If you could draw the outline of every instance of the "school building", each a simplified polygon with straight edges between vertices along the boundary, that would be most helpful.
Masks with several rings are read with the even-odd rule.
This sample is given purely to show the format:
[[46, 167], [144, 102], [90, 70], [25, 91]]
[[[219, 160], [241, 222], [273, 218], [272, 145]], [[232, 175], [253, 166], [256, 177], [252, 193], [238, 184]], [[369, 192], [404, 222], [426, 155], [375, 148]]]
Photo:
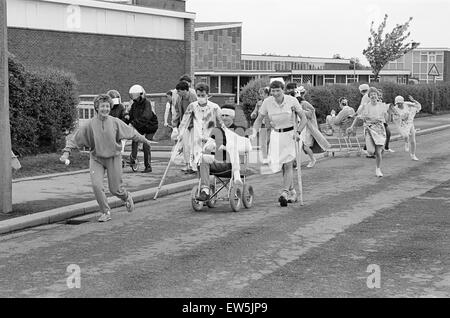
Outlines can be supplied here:
[[[394, 61], [389, 63], [383, 70], [405, 70], [411, 72], [411, 80], [417, 83], [433, 83], [435, 77], [436, 82], [450, 82], [450, 48], [416, 48]], [[434, 72], [437, 68], [437, 72], [432, 73], [439, 76], [428, 75], [433, 66], [437, 67], [434, 70]]]
[[[242, 54], [242, 22], [224, 22], [218, 23], [203, 22], [195, 24], [195, 75], [196, 81], [204, 81], [210, 85], [212, 92], [236, 94], [237, 101], [239, 101], [238, 90], [252, 79], [266, 77], [282, 77], [286, 82], [293, 81], [305, 85], [349, 84], [355, 82], [363, 82], [370, 83], [373, 79], [372, 70], [353, 70], [349, 59], [340, 59], [316, 57], [283, 56], [273, 55]], [[411, 71], [390, 69], [380, 72], [380, 81], [387, 81], [407, 84], [409, 79]]]

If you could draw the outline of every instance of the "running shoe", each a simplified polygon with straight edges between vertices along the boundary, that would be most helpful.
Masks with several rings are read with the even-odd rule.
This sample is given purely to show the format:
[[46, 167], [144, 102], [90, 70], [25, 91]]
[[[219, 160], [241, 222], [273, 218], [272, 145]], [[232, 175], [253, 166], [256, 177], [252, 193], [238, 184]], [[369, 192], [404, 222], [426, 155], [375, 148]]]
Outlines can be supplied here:
[[386, 151], [391, 153], [395, 153], [396, 152], [392, 149], [385, 149]]
[[98, 222], [105, 222], [111, 220], [111, 215], [110, 211], [108, 211], [106, 212], [101, 214], [100, 218], [99, 216]]
[[414, 161], [419, 161], [419, 160], [416, 156], [415, 154], [411, 154], [411, 159]]
[[280, 206], [285, 207], [289, 206], [288, 205], [288, 201], [287, 199], [288, 193], [287, 191], [283, 191], [283, 192], [279, 198], [278, 200], [280, 204]]
[[310, 161], [310, 162], [307, 166], [307, 168], [313, 168], [316, 163], [316, 160], [312, 160], [314, 161]]
[[134, 211], [134, 203], [133, 199], [131, 195], [132, 194], [128, 192], [128, 196], [126, 200], [125, 199], [125, 204], [128, 212], [130, 213]]
[[290, 203], [294, 203], [298, 201], [297, 194], [295, 190], [296, 189], [293, 189], [289, 191], [289, 195], [287, 197], [287, 202]]
[[205, 188], [207, 187], [203, 188], [200, 192], [200, 194], [198, 198], [197, 197], [198, 201], [208, 201], [209, 199], [209, 188]]
[[380, 168], [376, 168], [376, 176], [379, 177], [383, 177], [383, 175]]

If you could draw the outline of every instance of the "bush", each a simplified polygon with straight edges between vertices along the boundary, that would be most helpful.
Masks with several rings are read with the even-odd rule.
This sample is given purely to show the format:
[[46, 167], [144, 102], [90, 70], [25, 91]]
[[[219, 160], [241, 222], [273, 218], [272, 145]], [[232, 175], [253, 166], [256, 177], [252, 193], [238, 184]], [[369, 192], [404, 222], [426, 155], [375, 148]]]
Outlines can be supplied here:
[[10, 117], [12, 148], [21, 155], [33, 154], [51, 151], [55, 151], [64, 146], [64, 131], [73, 129], [77, 116], [78, 94], [76, 88], [78, 84], [73, 74], [54, 69], [48, 69], [36, 71], [30, 71], [11, 57], [8, 61], [9, 73], [9, 91]]
[[[434, 112], [450, 111], [450, 83], [442, 83], [436, 84], [436, 88], [433, 84], [426, 84], [404, 85], [387, 82], [369, 84], [382, 91], [383, 101], [387, 103], [393, 103], [396, 96], [401, 95], [408, 101], [408, 95], [411, 95], [422, 104], [422, 112], [427, 113], [431, 113], [433, 92], [434, 90], [435, 98]], [[340, 97], [347, 97], [350, 106], [356, 110], [359, 106], [361, 101], [361, 95], [358, 88], [361, 83], [348, 84], [338, 84], [323, 86], [314, 86], [307, 87], [307, 93], [305, 97], [316, 109], [317, 120], [322, 123], [325, 122], [326, 116], [334, 109], [340, 111], [338, 101]], [[241, 89], [240, 97], [247, 122], [251, 122], [250, 117], [251, 112], [253, 111], [258, 99], [258, 89], [269, 85], [269, 78], [264, 78], [251, 81]]]
[[264, 78], [260, 79], [253, 80], [246, 84], [241, 90], [240, 95], [240, 99], [242, 103], [242, 107], [246, 119], [250, 124], [251, 120], [250, 115], [253, 111], [257, 103], [259, 96], [259, 89], [263, 87], [269, 86], [269, 78]]

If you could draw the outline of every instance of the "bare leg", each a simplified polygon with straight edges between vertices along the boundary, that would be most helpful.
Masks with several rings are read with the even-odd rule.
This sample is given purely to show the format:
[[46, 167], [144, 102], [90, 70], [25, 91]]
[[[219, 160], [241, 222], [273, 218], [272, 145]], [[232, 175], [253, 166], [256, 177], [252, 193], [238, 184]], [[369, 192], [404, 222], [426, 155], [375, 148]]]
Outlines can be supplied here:
[[415, 131], [414, 127], [412, 127], [410, 137], [410, 155], [412, 160], [417, 161], [418, 159], [415, 154], [416, 148], [416, 144]]

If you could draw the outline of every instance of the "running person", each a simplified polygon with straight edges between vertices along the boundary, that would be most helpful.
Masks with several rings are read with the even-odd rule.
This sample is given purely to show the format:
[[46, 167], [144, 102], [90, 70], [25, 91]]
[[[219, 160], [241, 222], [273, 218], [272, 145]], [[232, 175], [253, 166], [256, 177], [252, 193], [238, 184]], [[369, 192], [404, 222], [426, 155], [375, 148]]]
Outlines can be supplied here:
[[72, 137], [67, 139], [66, 146], [63, 150], [63, 155], [60, 160], [67, 160], [72, 149], [84, 147], [90, 148], [90, 175], [93, 189], [95, 196], [100, 208], [101, 215], [98, 221], [103, 222], [111, 220], [111, 210], [104, 192], [103, 181], [105, 171], [107, 172], [109, 189], [111, 193], [125, 202], [128, 212], [132, 212], [134, 208], [134, 203], [131, 194], [125, 190], [122, 184], [122, 178], [121, 139], [130, 139], [148, 144], [152, 142], [141, 135], [133, 128], [127, 125], [121, 120], [109, 115], [113, 102], [111, 98], [105, 94], [101, 94], [94, 98], [94, 107], [96, 114], [87, 124], [81, 126]]
[[[267, 116], [273, 125], [270, 135], [269, 152], [268, 150], [269, 168], [274, 174], [282, 170], [283, 172], [283, 186], [279, 201], [281, 206], [287, 206], [288, 202], [296, 202], [297, 196], [294, 185], [293, 163], [296, 158], [296, 153], [295, 140], [301, 132], [306, 127], [307, 119], [305, 113], [302, 109], [300, 104], [296, 98], [288, 95], [284, 95], [284, 83], [276, 80], [271, 83], [270, 86], [272, 96], [265, 99], [260, 109], [254, 125], [254, 130], [250, 138], [254, 140], [260, 130], [263, 119]], [[301, 119], [298, 130], [299, 131], [295, 131], [295, 123], [294, 121], [297, 114]]]
[[347, 129], [347, 133], [353, 133], [353, 130], [358, 118], [362, 119], [364, 123], [364, 132], [367, 149], [369, 155], [375, 154], [376, 160], [376, 177], [382, 177], [383, 175], [381, 171], [382, 153], [386, 140], [386, 132], [384, 124], [386, 122], [386, 118], [388, 114], [388, 105], [387, 105], [378, 101], [378, 90], [372, 86], [368, 91], [368, 95], [370, 99], [370, 103], [365, 104], [358, 108], [357, 115], [351, 126]]
[[409, 96], [410, 102], [405, 102], [403, 96], [397, 96], [394, 101], [395, 105], [392, 109], [394, 120], [394, 122], [397, 127], [399, 132], [404, 139], [405, 143], [405, 151], [410, 153], [411, 159], [415, 161], [420, 160], [415, 156], [416, 146], [414, 120], [415, 114], [421, 110], [421, 104], [417, 101], [411, 96]]

